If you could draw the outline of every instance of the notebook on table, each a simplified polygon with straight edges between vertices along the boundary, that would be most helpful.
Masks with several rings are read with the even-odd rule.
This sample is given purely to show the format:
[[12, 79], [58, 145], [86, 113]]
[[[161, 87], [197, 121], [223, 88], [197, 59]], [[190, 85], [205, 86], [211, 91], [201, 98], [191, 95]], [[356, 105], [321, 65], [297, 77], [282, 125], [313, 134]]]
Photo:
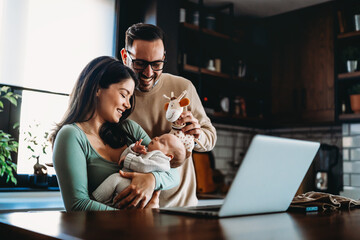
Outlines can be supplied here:
[[287, 210], [302, 181], [314, 158], [319, 148], [320, 143], [316, 142], [277, 137], [257, 134], [259, 135], [254, 136], [225, 198], [222, 205], [213, 205], [189, 207], [177, 207], [159, 208], [160, 212], [165, 213], [173, 213], [199, 215], [217, 217], [225, 217], [267, 213], [282, 212]]

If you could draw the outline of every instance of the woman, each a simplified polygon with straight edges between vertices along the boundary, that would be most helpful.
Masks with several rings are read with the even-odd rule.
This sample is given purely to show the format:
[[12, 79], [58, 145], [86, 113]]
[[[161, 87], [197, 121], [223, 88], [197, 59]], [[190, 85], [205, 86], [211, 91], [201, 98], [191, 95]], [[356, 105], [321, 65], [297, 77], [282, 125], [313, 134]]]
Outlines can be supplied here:
[[[127, 146], [141, 139], [146, 146], [150, 142], [150, 138], [140, 126], [131, 120], [125, 120], [135, 107], [134, 90], [138, 80], [131, 69], [125, 66], [119, 60], [105, 56], [92, 60], [81, 73], [70, 96], [69, 106], [62, 120], [52, 134], [51, 139], [53, 146], [53, 161], [66, 211], [89, 210], [117, 210], [89, 198], [90, 194], [111, 174], [119, 171], [118, 163], [121, 154]], [[144, 208], [149, 201], [148, 207], [154, 207], [158, 205], [159, 190], [153, 194], [154, 190], [170, 188], [175, 184], [176, 171], [172, 170], [168, 172], [157, 172], [145, 174], [139, 173], [122, 173], [124, 177], [132, 178], [131, 185], [120, 194], [122, 196], [120, 208], [129, 208], [133, 207]]]

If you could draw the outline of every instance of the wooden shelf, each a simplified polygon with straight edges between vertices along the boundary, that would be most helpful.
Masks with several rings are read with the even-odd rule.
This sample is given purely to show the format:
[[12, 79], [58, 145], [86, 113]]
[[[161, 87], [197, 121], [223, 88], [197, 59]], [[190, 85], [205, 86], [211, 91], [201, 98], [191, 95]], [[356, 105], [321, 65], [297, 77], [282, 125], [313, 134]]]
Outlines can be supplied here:
[[238, 83], [246, 84], [246, 86], [250, 87], [263, 89], [263, 83], [257, 82], [255, 82], [251, 79], [245, 77], [241, 77], [233, 76], [229, 74], [213, 71], [209, 70], [205, 68], [200, 68], [196, 66], [186, 64], [183, 69], [186, 71], [191, 72], [197, 74], [202, 74], [219, 78], [233, 80]]
[[340, 114], [339, 116], [339, 120], [360, 120], [360, 114], [358, 114], [352, 113], [354, 114]]
[[[228, 40], [232, 39], [231, 38], [230, 36], [225, 34], [214, 31], [209, 29], [203, 28], [201, 30], [202, 33], [212, 36], [225, 39]], [[193, 24], [187, 23], [181, 23], [183, 27], [196, 31], [199, 31], [199, 26]], [[239, 40], [233, 39], [234, 41], [238, 41]]]
[[236, 125], [243, 126], [241, 125], [251, 126], [255, 126], [260, 128], [263, 127], [267, 126], [268, 123], [270, 123], [263, 118], [257, 117], [238, 117], [231, 115], [233, 114], [228, 114], [226, 115], [221, 116], [213, 115], [208, 115], [212, 122], [221, 124]]
[[208, 29], [204, 28], [201, 30], [206, 34], [221, 38], [225, 39], [229, 39], [227, 40], [231, 39], [231, 37], [227, 35]]
[[191, 65], [185, 64], [183, 68], [184, 68], [184, 70], [191, 72], [196, 72], [194, 73], [199, 72], [199, 67]]
[[201, 68], [201, 73], [217, 77], [221, 78], [225, 78], [229, 79], [232, 77], [228, 74], [223, 73], [210, 70], [209, 70], [205, 68]]
[[360, 77], [360, 71], [355, 71], [357, 72], [346, 73], [342, 73], [338, 74], [338, 79], [347, 79], [351, 78]]
[[[209, 70], [205, 68], [200, 68], [200, 73], [217, 77], [222, 78], [230, 79], [231, 77], [231, 75], [219, 72]], [[184, 70], [192, 72], [199, 73], [199, 67], [191, 65], [186, 64], [185, 66], [184, 64]]]
[[184, 22], [185, 23], [181, 23], [182, 26], [189, 29], [197, 31], [198, 29], [199, 31], [199, 26], [192, 24]]
[[360, 37], [360, 31], [356, 31], [352, 32], [342, 33], [337, 36], [338, 39], [342, 39], [354, 37]]
[[[179, 31], [178, 56], [178, 69], [181, 75], [192, 80], [198, 91], [201, 99], [204, 99], [204, 106], [208, 108], [208, 116], [215, 122], [228, 125], [251, 126], [262, 125], [267, 122], [262, 118], [257, 118], [256, 113], [262, 111], [262, 106], [257, 103], [264, 98], [263, 92], [258, 92], [264, 87], [259, 87], [262, 83], [249, 74], [245, 77], [239, 77], [235, 70], [238, 59], [247, 59], [248, 51], [242, 51], [247, 46], [253, 48], [253, 46], [246, 42], [248, 39], [245, 34], [247, 23], [237, 25], [231, 9], [232, 4], [227, 4], [220, 8], [209, 8], [201, 1], [197, 1], [199, 2], [189, 6], [183, 4], [182, 7], [189, 10], [189, 12], [198, 11], [201, 20], [199, 25], [192, 24], [192, 21], [177, 23], [177, 30]], [[249, 99], [250, 104], [248, 105], [250, 117], [245, 118], [235, 117], [231, 114], [225, 114], [213, 113], [218, 107], [217, 97], [212, 97], [217, 94], [227, 96], [232, 99], [235, 96], [240, 94]], [[222, 25], [231, 25], [221, 28], [212, 28], [202, 24], [203, 18], [209, 14], [213, 14], [216, 19], [221, 20]], [[206, 63], [211, 59], [220, 59], [223, 67], [222, 69], [216, 68], [218, 71], [208, 69]], [[225, 46], [221, 48], [214, 49], [214, 46]], [[181, 2], [187, 3], [191, 0], [186, 0]], [[223, 85], [219, 88], [219, 82]], [[250, 61], [248, 65], [252, 68]], [[208, 101], [204, 97], [209, 97]], [[229, 12], [223, 11], [229, 9]]]

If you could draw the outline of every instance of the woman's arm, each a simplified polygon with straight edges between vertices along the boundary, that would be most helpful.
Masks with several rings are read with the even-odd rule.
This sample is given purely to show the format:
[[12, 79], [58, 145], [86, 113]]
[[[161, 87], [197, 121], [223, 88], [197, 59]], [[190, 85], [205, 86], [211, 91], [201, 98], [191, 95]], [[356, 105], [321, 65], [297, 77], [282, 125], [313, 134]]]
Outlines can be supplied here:
[[59, 132], [54, 143], [53, 156], [53, 160], [56, 173], [66, 211], [82, 211], [105, 210], [116, 210], [116, 209], [90, 199], [88, 192], [88, 187], [87, 164], [85, 154], [85, 149], [84, 141], [82, 141], [80, 133], [77, 129], [72, 126], [64, 126]]
[[[136, 207], [140, 208], [144, 208], [148, 202], [152, 197], [154, 190], [169, 189], [178, 185], [180, 180], [179, 174], [176, 169], [170, 169], [170, 171], [164, 172], [141, 173], [131, 172], [122, 173], [121, 176], [128, 178], [132, 180], [131, 184], [123, 191], [114, 198], [114, 204], [120, 208], [132, 208]], [[133, 121], [129, 120], [127, 126], [124, 126], [127, 131], [132, 134], [135, 140], [143, 139], [143, 144], [147, 146], [151, 140], [145, 131], [138, 124]]]

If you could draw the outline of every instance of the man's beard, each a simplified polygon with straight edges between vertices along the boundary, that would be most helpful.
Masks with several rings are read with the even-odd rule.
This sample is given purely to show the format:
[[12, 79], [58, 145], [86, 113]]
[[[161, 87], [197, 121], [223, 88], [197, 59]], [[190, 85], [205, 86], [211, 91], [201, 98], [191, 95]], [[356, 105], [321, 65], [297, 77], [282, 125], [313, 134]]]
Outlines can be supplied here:
[[[138, 72], [137, 75], [137, 77], [139, 81], [139, 85], [138, 87], [141, 91], [146, 92], [150, 91], [154, 85], [155, 79], [158, 76], [155, 73], [149, 78], [140, 72]], [[148, 85], [143, 86], [145, 85], [141, 84], [145, 81], [143, 80], [141, 79], [145, 79], [150, 80], [145, 82], [147, 82], [151, 84], [152, 83], [152, 85], [150, 87], [150, 89]]]

